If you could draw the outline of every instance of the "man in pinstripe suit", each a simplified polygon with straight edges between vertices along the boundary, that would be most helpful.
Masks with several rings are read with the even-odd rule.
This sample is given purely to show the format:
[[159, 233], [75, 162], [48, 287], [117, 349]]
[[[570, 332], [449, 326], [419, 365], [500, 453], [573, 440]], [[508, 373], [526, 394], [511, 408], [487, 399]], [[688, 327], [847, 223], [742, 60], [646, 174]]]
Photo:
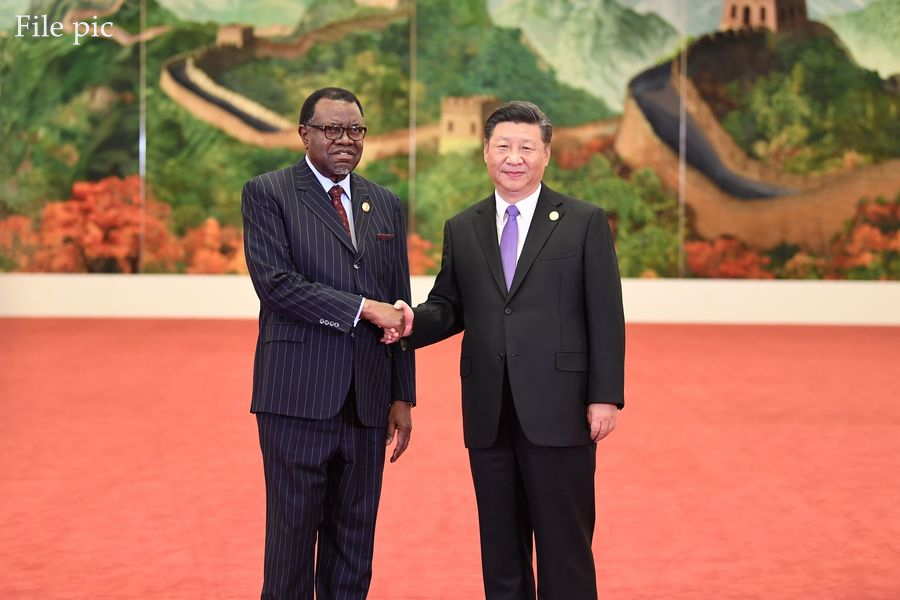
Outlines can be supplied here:
[[242, 199], [245, 251], [251, 279], [260, 300], [259, 334], [255, 357], [251, 412], [256, 413], [266, 482], [266, 537], [262, 599], [313, 598], [314, 591], [319, 600], [365, 598], [370, 584], [376, 515], [379, 501], [386, 446], [398, 435], [391, 462], [397, 460], [407, 447], [411, 431], [411, 406], [415, 404], [413, 356], [382, 343], [403, 326], [403, 312], [381, 300], [410, 299], [404, 210], [397, 195], [352, 172], [360, 160], [366, 131], [361, 103], [351, 92], [335, 87], [316, 91], [302, 104], [299, 132], [308, 152], [296, 165], [255, 177], [244, 186]]

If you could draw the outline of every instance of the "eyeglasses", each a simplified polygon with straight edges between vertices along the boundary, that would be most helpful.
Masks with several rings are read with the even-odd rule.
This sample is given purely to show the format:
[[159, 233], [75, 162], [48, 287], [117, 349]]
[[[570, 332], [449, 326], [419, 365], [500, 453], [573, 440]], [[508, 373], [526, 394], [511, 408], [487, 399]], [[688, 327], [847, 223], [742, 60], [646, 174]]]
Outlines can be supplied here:
[[322, 131], [327, 139], [334, 140], [340, 140], [346, 132], [351, 141], [361, 141], [365, 136], [367, 131], [367, 127], [361, 126], [352, 126], [346, 127], [338, 125], [318, 125], [309, 123], [305, 126], [318, 129]]

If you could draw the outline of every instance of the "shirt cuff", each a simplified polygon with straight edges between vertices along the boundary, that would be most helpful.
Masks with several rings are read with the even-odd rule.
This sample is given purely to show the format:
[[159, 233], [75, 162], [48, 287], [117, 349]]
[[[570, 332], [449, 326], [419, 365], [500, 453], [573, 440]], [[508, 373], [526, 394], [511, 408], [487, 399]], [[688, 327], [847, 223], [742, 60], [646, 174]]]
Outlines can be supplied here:
[[354, 328], [358, 323], [360, 319], [361, 314], [366, 298], [362, 297], [358, 311], [354, 320], [353, 324]]

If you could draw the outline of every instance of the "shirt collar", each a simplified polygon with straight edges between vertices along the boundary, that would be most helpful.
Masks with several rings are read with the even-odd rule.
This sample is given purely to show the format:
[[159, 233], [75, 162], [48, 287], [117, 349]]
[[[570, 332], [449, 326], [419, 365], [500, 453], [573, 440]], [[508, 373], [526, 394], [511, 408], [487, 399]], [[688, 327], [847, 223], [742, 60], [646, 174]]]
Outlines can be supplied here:
[[[538, 187], [530, 195], [514, 204], [519, 210], [521, 215], [530, 220], [536, 209], [537, 200], [540, 194], [543, 185], [539, 183]], [[495, 190], [495, 201], [497, 217], [501, 219], [505, 216], [507, 208], [510, 204], [501, 197], [499, 192]]]
[[340, 181], [336, 183], [329, 178], [321, 174], [310, 161], [307, 154], [304, 158], [307, 164], [320, 183], [327, 195], [334, 185], [340, 185], [347, 197], [351, 199], [350, 188], [350, 173]]

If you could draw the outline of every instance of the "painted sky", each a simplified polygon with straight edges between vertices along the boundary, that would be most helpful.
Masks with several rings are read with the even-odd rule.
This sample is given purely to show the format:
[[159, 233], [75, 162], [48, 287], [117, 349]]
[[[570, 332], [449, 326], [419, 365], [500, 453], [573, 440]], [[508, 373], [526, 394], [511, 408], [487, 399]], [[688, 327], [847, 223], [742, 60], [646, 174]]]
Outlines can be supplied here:
[[256, 0], [249, 2], [242, 0], [156, 0], [162, 5], [184, 20], [205, 22], [210, 21], [221, 23], [240, 23], [263, 27], [273, 25], [287, 25], [292, 26], [298, 23], [311, 0]]
[[[696, 35], [717, 30], [721, 19], [723, 0], [616, 0], [622, 5], [641, 13], [654, 12], [668, 21], [679, 31], [686, 25], [689, 35]], [[862, 9], [872, 0], [806, 0], [810, 16], [814, 19], [821, 19]], [[687, 11], [687, 21], [685, 22], [685, 11]]]
[[[237, 22], [259, 26], [280, 25], [292, 25], [298, 22], [311, 0], [256, 0], [252, 3], [241, 0], [156, 0], [162, 5], [181, 18], [190, 21], [230, 23]], [[695, 35], [717, 29], [721, 14], [722, 0], [616, 0], [622, 5], [642, 13], [655, 12], [680, 30], [684, 23], [683, 12], [686, 6], [688, 13], [687, 29], [690, 34]], [[872, 0], [808, 0], [809, 12], [813, 18], [820, 19], [864, 8]], [[26, 14], [31, 0], [0, 0], [0, 26], [7, 28], [15, 27], [15, 14]], [[487, 0], [491, 6], [503, 0]]]

